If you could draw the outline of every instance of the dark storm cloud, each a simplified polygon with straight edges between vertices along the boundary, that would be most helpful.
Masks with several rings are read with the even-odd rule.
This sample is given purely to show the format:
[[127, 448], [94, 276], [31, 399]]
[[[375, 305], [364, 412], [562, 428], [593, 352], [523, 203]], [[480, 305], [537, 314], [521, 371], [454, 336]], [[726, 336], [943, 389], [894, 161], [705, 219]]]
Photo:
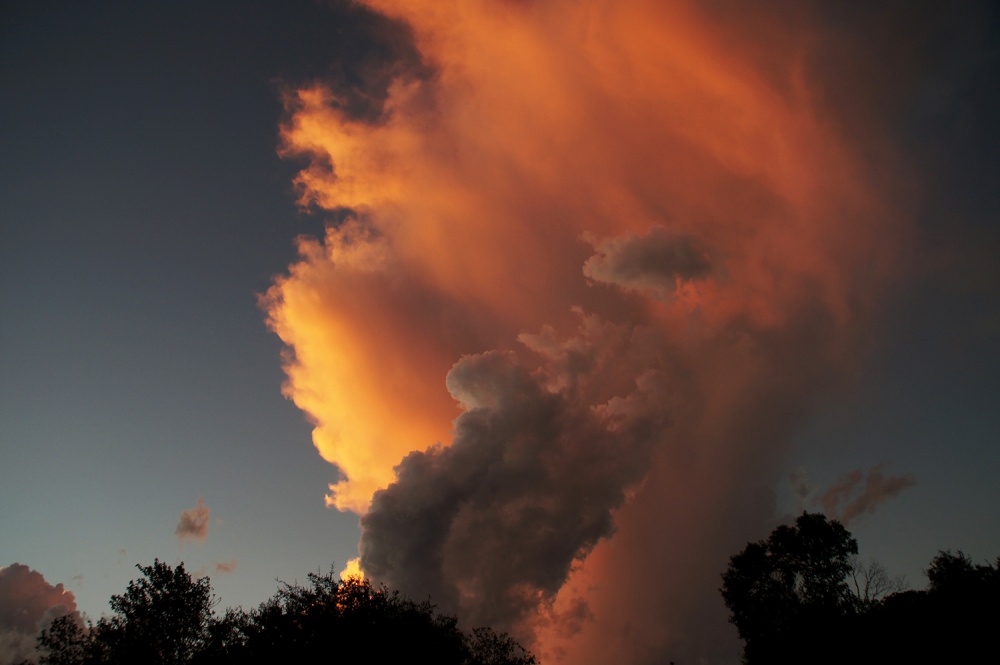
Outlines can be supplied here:
[[[370, 510], [362, 519], [361, 565], [367, 574], [418, 596], [426, 594], [450, 611], [458, 611], [470, 625], [490, 624], [512, 629], [542, 602], [551, 601], [566, 579], [574, 562], [584, 559], [598, 541], [613, 532], [612, 510], [622, 505], [628, 488], [640, 480], [647, 469], [649, 452], [666, 423], [661, 409], [650, 407], [661, 387], [654, 371], [637, 380], [633, 394], [593, 406], [580, 398], [585, 378], [568, 376], [573, 370], [559, 372], [562, 389], [552, 389], [553, 376], [531, 371], [512, 354], [492, 352], [461, 359], [448, 376], [449, 390], [468, 409], [455, 422], [455, 440], [450, 447], [410, 453], [397, 467], [398, 480], [374, 496]], [[585, 606], [575, 612], [586, 616]]]

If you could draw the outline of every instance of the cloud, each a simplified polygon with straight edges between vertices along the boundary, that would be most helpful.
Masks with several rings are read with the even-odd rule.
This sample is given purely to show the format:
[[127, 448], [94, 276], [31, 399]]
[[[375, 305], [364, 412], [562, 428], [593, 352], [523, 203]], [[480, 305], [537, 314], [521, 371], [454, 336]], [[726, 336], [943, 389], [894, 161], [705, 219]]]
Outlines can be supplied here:
[[191, 509], [183, 510], [180, 515], [178, 523], [175, 529], [175, 534], [181, 542], [190, 541], [204, 543], [207, 537], [210, 515], [210, 510], [204, 503], [203, 498], [199, 496], [197, 506]]
[[360, 566], [360, 557], [356, 557], [348, 561], [345, 567], [340, 574], [340, 579], [345, 580], [356, 577], [364, 579], [364, 573]]
[[863, 515], [872, 513], [884, 502], [899, 495], [903, 490], [916, 484], [916, 479], [911, 473], [895, 476], [884, 476], [884, 465], [877, 465], [864, 474], [859, 470], [846, 474], [824, 492], [819, 500], [826, 514], [840, 521], [845, 525]]
[[596, 281], [617, 285], [626, 290], [649, 290], [662, 299], [668, 298], [686, 282], [707, 278], [711, 271], [712, 265], [709, 251], [698, 238], [688, 235], [674, 235], [661, 226], [654, 226], [643, 236], [631, 234], [592, 243], [598, 252], [584, 263], [583, 271], [586, 276]]
[[237, 560], [234, 558], [227, 562], [217, 562], [214, 567], [215, 571], [218, 573], [230, 573], [235, 571], [237, 567]]
[[61, 584], [53, 586], [47, 582], [42, 574], [22, 564], [16, 563], [0, 568], [0, 663], [7, 665], [26, 659], [33, 658], [37, 635], [57, 617], [71, 613], [79, 618], [74, 595]]
[[856, 469], [842, 476], [826, 489], [810, 483], [804, 468], [800, 467], [789, 474], [788, 479], [792, 490], [798, 500], [801, 509], [821, 508], [828, 517], [838, 520], [846, 526], [860, 516], [873, 513], [882, 503], [897, 496], [904, 490], [916, 484], [916, 478], [910, 473], [890, 477], [884, 474], [885, 464], [879, 464], [864, 472], [860, 469]]
[[780, 468], [812, 406], [850, 387], [866, 352], [884, 289], [898, 274], [897, 250], [906, 222], [893, 208], [894, 192], [864, 159], [884, 149], [876, 135], [847, 126], [836, 108], [823, 107], [822, 31], [807, 11], [789, 16], [758, 7], [738, 22], [718, 7], [710, 17], [694, 3], [553, 0], [543, 3], [371, 0], [364, 4], [406, 24], [431, 77], [400, 73], [387, 88], [381, 115], [353, 116], [329, 85], [307, 86], [288, 96], [282, 153], [307, 161], [296, 181], [304, 204], [330, 212], [324, 237], [299, 239], [299, 258], [261, 299], [270, 326], [287, 345], [285, 394], [314, 421], [313, 444], [340, 471], [327, 503], [362, 515], [361, 566], [365, 574], [475, 621], [487, 621], [530, 642], [546, 660], [579, 663], [733, 660], [739, 648], [716, 588], [729, 554], [770, 527]]
[[653, 370], [639, 377], [629, 394], [592, 405], [587, 398], [597, 390], [586, 383], [599, 373], [592, 368], [587, 377], [559, 378], [562, 390], [549, 390], [546, 376], [509, 353], [490, 352], [461, 359], [449, 373], [447, 383], [452, 394], [466, 409], [456, 421], [453, 444], [410, 453], [396, 468], [398, 480], [375, 494], [370, 510], [362, 518], [361, 568], [369, 575], [456, 609], [470, 625], [519, 626], [541, 603], [551, 603], [576, 563], [583, 560], [600, 540], [613, 534], [613, 511], [626, 501], [626, 491], [637, 484], [648, 469], [650, 452], [664, 429], [660, 378]]

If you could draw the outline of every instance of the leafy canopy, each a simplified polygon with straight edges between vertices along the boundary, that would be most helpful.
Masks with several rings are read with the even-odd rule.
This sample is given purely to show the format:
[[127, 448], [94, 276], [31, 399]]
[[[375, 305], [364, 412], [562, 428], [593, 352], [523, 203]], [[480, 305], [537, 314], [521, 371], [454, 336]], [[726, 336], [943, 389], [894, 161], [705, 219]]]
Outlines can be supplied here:
[[774, 660], [779, 650], [783, 650], [792, 639], [804, 637], [803, 626], [831, 618], [846, 611], [853, 603], [847, 577], [852, 569], [852, 558], [858, 551], [857, 542], [839, 522], [829, 520], [822, 514], [803, 513], [794, 524], [778, 526], [766, 540], [750, 543], [740, 552], [732, 556], [723, 577], [722, 596], [731, 613], [730, 619], [745, 642], [744, 658], [749, 662]]
[[288, 662], [328, 662], [333, 658], [378, 663], [420, 660], [441, 665], [534, 665], [536, 659], [510, 637], [482, 626], [468, 634], [459, 629], [456, 617], [437, 613], [429, 601], [417, 603], [394, 591], [359, 578], [340, 580], [333, 574], [310, 574], [308, 586], [283, 584], [272, 598], [251, 612], [230, 609], [220, 618], [213, 613], [214, 599], [208, 578], [192, 579], [181, 564], [174, 568], [156, 560], [152, 566], [137, 566], [143, 577], [129, 583], [126, 593], [110, 598], [114, 616], [84, 627], [68, 616], [58, 619], [38, 638], [41, 665], [97, 665], [125, 663], [216, 665]]

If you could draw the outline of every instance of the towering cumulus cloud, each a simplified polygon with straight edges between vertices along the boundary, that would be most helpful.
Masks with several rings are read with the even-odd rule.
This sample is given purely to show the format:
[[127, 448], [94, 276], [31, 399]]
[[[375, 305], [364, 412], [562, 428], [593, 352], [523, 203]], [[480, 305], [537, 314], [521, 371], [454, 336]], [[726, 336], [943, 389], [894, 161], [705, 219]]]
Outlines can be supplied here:
[[864, 347], [866, 323], [892, 266], [897, 224], [838, 122], [818, 106], [807, 32], [773, 30], [763, 39], [749, 39], [722, 16], [708, 17], [681, 2], [595, 0], [370, 2], [372, 8], [409, 25], [423, 62], [412, 76], [400, 67], [379, 120], [353, 118], [335, 91], [318, 84], [290, 95], [283, 151], [308, 161], [298, 180], [303, 203], [335, 211], [324, 238], [300, 240], [300, 258], [263, 298], [271, 325], [289, 347], [287, 394], [315, 421], [314, 444], [342, 472], [327, 501], [362, 516], [361, 566], [365, 574], [457, 612], [471, 624], [489, 623], [530, 642], [548, 663], [734, 661], [738, 650], [716, 590], [729, 553], [760, 533], [773, 513], [772, 487], [793, 431], [812, 403], [847, 383]]

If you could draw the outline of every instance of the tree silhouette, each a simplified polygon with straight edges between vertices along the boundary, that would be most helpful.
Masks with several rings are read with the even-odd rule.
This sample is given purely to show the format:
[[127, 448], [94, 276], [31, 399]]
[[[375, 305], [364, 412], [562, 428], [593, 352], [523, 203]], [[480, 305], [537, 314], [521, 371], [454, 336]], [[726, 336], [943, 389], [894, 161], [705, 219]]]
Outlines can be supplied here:
[[74, 665], [85, 662], [90, 645], [91, 629], [85, 630], [73, 614], [65, 614], [55, 619], [46, 630], [44, 630], [38, 639], [38, 649], [43, 652], [40, 662], [47, 665]]
[[889, 595], [903, 591], [906, 587], [906, 581], [904, 576], [891, 576], [883, 564], [876, 560], [871, 560], [865, 563], [856, 557], [852, 559], [849, 583], [856, 611], [860, 613], [868, 612], [880, 605]]
[[776, 528], [766, 540], [748, 544], [741, 552], [731, 557], [727, 571], [723, 575], [722, 596], [731, 613], [730, 621], [734, 624], [745, 643], [744, 660], [748, 663], [762, 662], [777, 663], [801, 660], [804, 645], [817, 646], [828, 638], [812, 627], [833, 621], [851, 606], [851, 594], [846, 578], [851, 569], [852, 555], [857, 555], [857, 542], [839, 522], [827, 520], [824, 515], [803, 513], [793, 526], [783, 525]]
[[331, 572], [325, 575], [309, 574], [309, 586], [284, 585], [273, 598], [250, 614], [244, 625], [238, 629], [239, 637], [227, 650], [228, 663], [270, 663], [279, 660], [294, 662], [326, 662], [333, 653], [339, 658], [372, 662], [404, 662], [416, 658], [442, 665], [531, 665], [535, 659], [512, 639], [486, 628], [477, 628], [471, 637], [460, 630], [456, 617], [436, 613], [431, 602], [416, 603], [383, 586], [377, 587], [362, 578], [339, 579]]
[[143, 576], [130, 582], [124, 594], [111, 596], [110, 603], [114, 615], [84, 629], [67, 617], [58, 620], [39, 637], [40, 662], [44, 665], [68, 665], [72, 663], [147, 663], [151, 665], [178, 665], [191, 662], [208, 644], [213, 618], [212, 605], [214, 601], [208, 578], [194, 580], [181, 564], [174, 568], [156, 559], [151, 566], [136, 565]]
[[110, 605], [117, 615], [110, 623], [110, 628], [118, 642], [117, 651], [133, 662], [139, 662], [175, 665], [189, 662], [206, 644], [213, 614], [212, 610], [213, 598], [209, 579], [205, 577], [195, 580], [185, 571], [183, 562], [173, 569], [156, 559], [152, 566], [137, 566], [144, 577], [130, 582], [125, 594], [111, 597]]
[[308, 586], [283, 584], [272, 598], [249, 613], [230, 609], [220, 618], [211, 610], [214, 600], [208, 578], [193, 580], [181, 564], [174, 569], [157, 559], [152, 566], [137, 566], [143, 577], [129, 583], [126, 593], [110, 598], [114, 616], [84, 627], [68, 616], [56, 620], [38, 639], [41, 665], [169, 664], [216, 665], [248, 665], [282, 662], [305, 663], [345, 660], [374, 663], [420, 660], [442, 665], [534, 665], [536, 659], [506, 634], [498, 634], [488, 628], [476, 628], [471, 635], [459, 629], [456, 617], [437, 613], [429, 601], [417, 603], [383, 586], [377, 587], [362, 578], [339, 579], [333, 574], [310, 574]]
[[926, 571], [930, 586], [924, 591], [901, 591], [901, 580], [892, 578], [878, 562], [861, 565], [856, 561], [857, 543], [841, 525], [820, 515], [802, 514], [793, 526], [778, 526], [767, 540], [749, 544], [731, 559], [720, 589], [744, 644], [744, 663], [777, 665], [807, 662], [815, 665], [853, 663], [979, 662], [996, 660], [995, 631], [1000, 622], [1000, 565], [976, 564], [963, 553], [939, 552]]

